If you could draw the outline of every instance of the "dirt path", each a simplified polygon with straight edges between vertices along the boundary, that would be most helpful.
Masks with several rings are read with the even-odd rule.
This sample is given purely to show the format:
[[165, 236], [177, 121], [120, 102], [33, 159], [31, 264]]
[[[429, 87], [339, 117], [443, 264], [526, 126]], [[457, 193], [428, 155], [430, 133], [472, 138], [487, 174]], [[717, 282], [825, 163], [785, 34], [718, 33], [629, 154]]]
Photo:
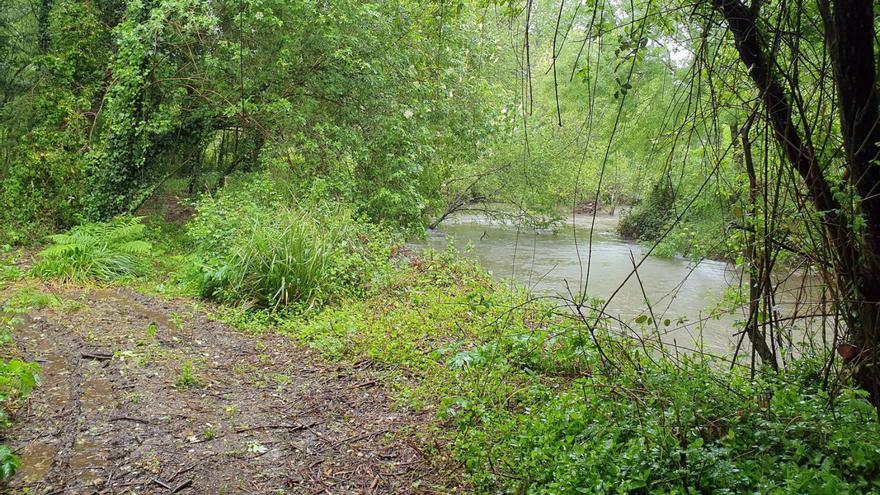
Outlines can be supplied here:
[[18, 418], [10, 436], [22, 457], [23, 467], [10, 484], [9, 493], [56, 494], [92, 493], [221, 494], [301, 493], [306, 494], [437, 493], [438, 477], [403, 431], [428, 419], [394, 411], [382, 387], [367, 366], [331, 365], [279, 335], [255, 337], [241, 334], [207, 318], [186, 302], [167, 302], [120, 289], [63, 293], [80, 307], [74, 311], [35, 310], [14, 335], [26, 357], [40, 362], [42, 382]]

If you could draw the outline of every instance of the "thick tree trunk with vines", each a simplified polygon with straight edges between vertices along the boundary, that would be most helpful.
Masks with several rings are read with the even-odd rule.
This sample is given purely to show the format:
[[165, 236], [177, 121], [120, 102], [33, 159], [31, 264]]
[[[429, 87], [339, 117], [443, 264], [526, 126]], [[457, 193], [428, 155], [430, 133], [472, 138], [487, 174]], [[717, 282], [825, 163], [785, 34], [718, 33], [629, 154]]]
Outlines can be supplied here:
[[853, 217], [846, 214], [837, 200], [811, 145], [802, 138], [800, 129], [794, 121], [792, 105], [779, 78], [773, 71], [774, 62], [765, 50], [766, 43], [757, 21], [757, 12], [739, 0], [713, 0], [713, 5], [723, 16], [734, 39], [737, 51], [756, 87], [776, 140], [793, 168], [804, 181], [813, 204], [822, 217], [826, 238], [835, 257], [833, 261], [838, 281], [842, 308], [858, 355], [852, 360], [859, 385], [870, 393], [872, 404], [880, 407], [880, 370], [877, 365], [878, 355], [876, 349], [880, 324], [880, 260], [880, 197], [876, 188], [880, 187], [880, 166], [874, 162], [878, 155], [879, 129], [873, 45], [873, 0], [850, 0], [831, 6], [827, 0], [820, 1], [834, 70], [841, 110], [840, 121], [850, 178], [861, 199], [861, 210], [868, 224], [863, 237], [855, 230]]
[[53, 0], [41, 0], [39, 5], [38, 18], [38, 37], [39, 53], [44, 55], [48, 52], [49, 46], [49, 33], [50, 15], [53, 3]]
[[860, 198], [860, 209], [867, 222], [861, 243], [857, 277], [852, 287], [857, 302], [858, 326], [853, 335], [853, 343], [859, 352], [854, 362], [857, 367], [857, 380], [862, 387], [869, 391], [876, 405], [880, 405], [880, 371], [877, 346], [880, 341], [880, 165], [877, 161], [880, 153], [880, 110], [878, 106], [877, 83], [874, 48], [874, 0], [848, 0], [835, 2], [830, 7], [827, 1], [820, 2], [839, 101], [840, 121], [847, 166], [851, 183]]

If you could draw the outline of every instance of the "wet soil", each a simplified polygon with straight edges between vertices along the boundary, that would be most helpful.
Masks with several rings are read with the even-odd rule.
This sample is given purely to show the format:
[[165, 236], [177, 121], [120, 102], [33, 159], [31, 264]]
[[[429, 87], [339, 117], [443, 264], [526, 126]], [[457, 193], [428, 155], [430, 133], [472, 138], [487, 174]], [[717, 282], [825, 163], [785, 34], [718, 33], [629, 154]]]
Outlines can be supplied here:
[[327, 362], [281, 335], [247, 336], [213, 320], [187, 301], [165, 301], [123, 289], [64, 289], [60, 297], [75, 301], [76, 310], [42, 309], [33, 311], [13, 335], [24, 357], [41, 363], [41, 383], [18, 415], [8, 436], [22, 460], [22, 468], [7, 487], [7, 493], [54, 494], [233, 494], [294, 493], [299, 494], [446, 493], [440, 475], [408, 432], [416, 431], [431, 418], [396, 408], [369, 363], [342, 365]]

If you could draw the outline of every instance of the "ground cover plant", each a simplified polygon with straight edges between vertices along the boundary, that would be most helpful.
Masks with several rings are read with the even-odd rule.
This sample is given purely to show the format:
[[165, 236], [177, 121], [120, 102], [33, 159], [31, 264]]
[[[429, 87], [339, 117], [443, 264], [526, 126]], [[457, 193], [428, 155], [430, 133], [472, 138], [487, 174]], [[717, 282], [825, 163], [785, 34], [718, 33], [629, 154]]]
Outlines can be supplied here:
[[[298, 337], [330, 359], [375, 363], [395, 387], [402, 407], [429, 410], [438, 418], [433, 433], [437, 454], [465, 467], [473, 490], [483, 493], [872, 493], [880, 489], [876, 479], [880, 465], [877, 416], [862, 392], [847, 385], [830, 393], [823, 386], [823, 359], [804, 357], [779, 376], [752, 379], [747, 365], [728, 371], [729, 362], [699, 355], [680, 357], [645, 352], [640, 343], [601, 330], [593, 341], [587, 332], [543, 302], [493, 281], [486, 272], [451, 250], [412, 258], [382, 287], [363, 299], [351, 300], [304, 318], [263, 319], [263, 323]], [[608, 362], [594, 346], [598, 343], [609, 355], [629, 357], [619, 362]]]
[[145, 227], [138, 217], [119, 217], [108, 222], [80, 224], [67, 232], [49, 236], [50, 245], [36, 254], [39, 259], [33, 269], [38, 277], [55, 278], [63, 282], [84, 282], [90, 280], [109, 282], [122, 278], [143, 275], [148, 268], [152, 245], [144, 239]]
[[15, 410], [19, 408], [37, 384], [40, 365], [22, 359], [13, 339], [16, 326], [24, 324], [23, 316], [35, 306], [48, 305], [55, 303], [52, 296], [31, 291], [16, 291], [9, 286], [19, 276], [13, 268], [15, 257], [7, 253], [0, 253], [0, 266], [4, 267], [4, 277], [0, 278], [0, 441], [0, 481], [5, 481], [11, 478], [20, 467], [21, 463], [19, 455], [6, 442], [6, 430], [11, 426]]

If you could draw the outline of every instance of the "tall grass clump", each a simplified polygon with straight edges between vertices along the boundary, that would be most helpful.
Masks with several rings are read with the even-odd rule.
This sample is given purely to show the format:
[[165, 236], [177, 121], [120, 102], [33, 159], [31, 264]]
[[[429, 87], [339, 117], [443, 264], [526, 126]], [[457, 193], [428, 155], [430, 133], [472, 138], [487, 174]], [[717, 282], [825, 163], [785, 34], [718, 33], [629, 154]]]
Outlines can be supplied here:
[[296, 302], [310, 305], [323, 298], [329, 285], [330, 265], [337, 249], [335, 232], [322, 230], [317, 222], [304, 213], [292, 210], [280, 212], [275, 218], [255, 218], [242, 238], [234, 248], [226, 269], [225, 291], [235, 299], [243, 299], [262, 307], [277, 309]]
[[388, 232], [353, 215], [352, 210], [344, 205], [311, 204], [307, 207], [295, 204], [294, 200], [277, 191], [261, 176], [235, 183], [197, 202], [195, 216], [188, 226], [188, 235], [196, 247], [190, 277], [201, 296], [222, 302], [275, 310], [299, 308], [303, 310], [364, 291], [388, 263], [391, 239]]
[[138, 217], [122, 216], [107, 222], [83, 224], [72, 228], [68, 232], [49, 236], [51, 244], [38, 253], [39, 260], [34, 267], [34, 274], [42, 278], [56, 278], [66, 282], [81, 282], [92, 280], [107, 282], [121, 278], [142, 275], [148, 267], [148, 261], [152, 251], [152, 244], [144, 240], [145, 228]]

